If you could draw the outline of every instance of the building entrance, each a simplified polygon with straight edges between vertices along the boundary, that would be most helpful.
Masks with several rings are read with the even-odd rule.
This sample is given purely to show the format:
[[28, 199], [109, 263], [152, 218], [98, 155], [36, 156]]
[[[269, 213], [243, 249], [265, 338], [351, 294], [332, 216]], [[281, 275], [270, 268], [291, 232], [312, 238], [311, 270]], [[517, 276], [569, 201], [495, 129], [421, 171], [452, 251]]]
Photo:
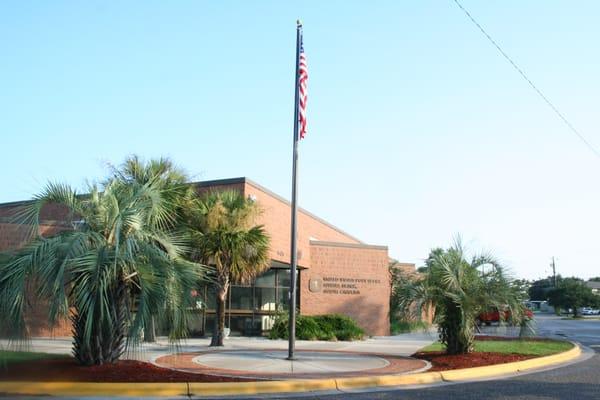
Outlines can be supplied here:
[[[272, 327], [275, 315], [279, 312], [286, 312], [288, 308], [288, 301], [290, 289], [290, 270], [287, 264], [272, 262], [272, 267], [266, 272], [257, 278], [252, 285], [231, 285], [226, 302], [225, 325], [230, 331], [230, 336], [258, 336], [266, 334]], [[204, 286], [197, 293], [197, 317], [192, 332], [192, 336], [210, 336], [214, 330], [216, 304], [214, 291], [212, 287]], [[297, 287], [300, 287], [300, 272], [298, 272]], [[299, 306], [299, 290], [297, 290], [297, 303]]]

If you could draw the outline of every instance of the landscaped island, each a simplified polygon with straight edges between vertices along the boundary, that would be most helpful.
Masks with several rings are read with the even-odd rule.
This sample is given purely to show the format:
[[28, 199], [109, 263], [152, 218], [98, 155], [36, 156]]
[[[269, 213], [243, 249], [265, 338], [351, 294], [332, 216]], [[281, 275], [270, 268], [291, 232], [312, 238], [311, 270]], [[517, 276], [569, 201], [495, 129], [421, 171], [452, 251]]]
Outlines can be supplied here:
[[451, 355], [447, 354], [442, 344], [437, 342], [415, 353], [413, 357], [426, 360], [431, 362], [432, 368], [428, 371], [442, 371], [456, 369], [467, 368], [515, 362], [533, 358], [546, 356], [570, 350], [574, 345], [570, 342], [539, 338], [531, 338], [525, 339], [489, 336], [477, 336], [474, 345], [474, 351], [469, 353]]
[[[108, 363], [98, 366], [85, 367], [80, 365], [71, 356], [56, 354], [0, 351], [0, 381], [45, 381], [104, 382], [235, 382], [254, 381], [258, 379], [247, 379], [230, 376], [219, 376], [197, 373], [191, 373], [162, 368], [147, 362], [131, 360], [120, 360], [112, 364]], [[433, 364], [429, 371], [442, 371], [514, 362], [564, 352], [574, 347], [571, 342], [537, 338], [523, 340], [516, 338], [494, 337], [480, 337], [475, 340], [475, 347], [473, 352], [467, 354], [447, 355], [439, 343], [435, 343], [412, 355], [416, 358], [427, 360]]]

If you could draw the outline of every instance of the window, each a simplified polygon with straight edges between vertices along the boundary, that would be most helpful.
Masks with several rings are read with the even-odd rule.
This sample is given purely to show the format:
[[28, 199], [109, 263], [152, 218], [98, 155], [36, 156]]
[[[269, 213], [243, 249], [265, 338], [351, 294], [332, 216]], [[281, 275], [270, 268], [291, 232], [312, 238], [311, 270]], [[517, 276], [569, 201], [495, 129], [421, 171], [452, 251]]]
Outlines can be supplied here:
[[273, 287], [275, 286], [277, 270], [270, 270], [265, 273], [257, 278], [256, 279], [254, 285], [254, 286], [259, 287]]
[[[266, 331], [270, 330], [274, 321], [273, 317], [276, 311], [288, 309], [288, 300], [290, 283], [290, 269], [280, 268], [286, 264], [272, 262], [274, 267], [257, 277], [252, 286], [231, 285], [226, 302], [225, 325], [231, 329], [231, 335], [259, 335]], [[197, 300], [206, 305], [201, 316], [204, 320], [204, 333], [210, 335], [213, 330], [216, 310], [215, 293], [214, 289], [210, 286], [199, 289]], [[300, 273], [298, 273], [297, 287], [299, 287]], [[299, 290], [296, 303], [299, 304]]]
[[290, 270], [278, 270], [278, 275], [277, 280], [278, 286], [288, 287], [289, 288], [291, 284], [291, 277]]
[[255, 290], [256, 309], [259, 311], [276, 311], [276, 289], [273, 287], [268, 288], [256, 287]]
[[231, 286], [230, 303], [230, 307], [225, 307], [234, 310], [253, 310], [253, 288], [251, 287]]

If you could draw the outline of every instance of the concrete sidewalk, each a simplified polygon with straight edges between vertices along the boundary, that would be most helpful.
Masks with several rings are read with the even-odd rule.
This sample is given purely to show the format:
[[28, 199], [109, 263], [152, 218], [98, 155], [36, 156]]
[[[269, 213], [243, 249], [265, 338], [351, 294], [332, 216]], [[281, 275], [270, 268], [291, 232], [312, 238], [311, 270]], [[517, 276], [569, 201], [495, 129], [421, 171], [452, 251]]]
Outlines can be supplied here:
[[[213, 368], [217, 374], [227, 374], [241, 376], [257, 372], [276, 375], [287, 374], [295, 375], [299, 373], [309, 374], [313, 377], [330, 374], [378, 370], [384, 371], [389, 364], [394, 364], [399, 372], [422, 370], [424, 366], [401, 358], [409, 356], [421, 348], [428, 345], [438, 338], [434, 330], [386, 337], [375, 337], [360, 341], [349, 342], [309, 341], [296, 341], [296, 347], [299, 360], [292, 362], [286, 361], [288, 341], [284, 340], [271, 340], [260, 337], [233, 337], [226, 339], [224, 347], [209, 347], [210, 339], [189, 339], [181, 342], [179, 346], [172, 346], [165, 337], [159, 337], [156, 343], [144, 343], [136, 349], [130, 349], [123, 358], [152, 362], [166, 356], [184, 353], [188, 355], [186, 362], [158, 363], [159, 365], [194, 372], [208, 373]], [[37, 338], [31, 340], [23, 350], [60, 354], [70, 354], [72, 345], [70, 338]], [[6, 348], [7, 342], [1, 341], [0, 346]], [[403, 363], [407, 366], [399, 367], [398, 363]]]

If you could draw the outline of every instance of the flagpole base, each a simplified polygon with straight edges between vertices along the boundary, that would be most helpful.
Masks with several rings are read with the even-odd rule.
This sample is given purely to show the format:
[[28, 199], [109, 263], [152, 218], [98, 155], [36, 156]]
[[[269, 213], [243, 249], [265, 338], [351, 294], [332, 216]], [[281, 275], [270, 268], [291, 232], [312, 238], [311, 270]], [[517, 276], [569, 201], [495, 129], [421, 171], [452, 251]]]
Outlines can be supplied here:
[[298, 360], [298, 358], [294, 356], [290, 357], [289, 356], [285, 358], [287, 359], [285, 360], [294, 361]]

